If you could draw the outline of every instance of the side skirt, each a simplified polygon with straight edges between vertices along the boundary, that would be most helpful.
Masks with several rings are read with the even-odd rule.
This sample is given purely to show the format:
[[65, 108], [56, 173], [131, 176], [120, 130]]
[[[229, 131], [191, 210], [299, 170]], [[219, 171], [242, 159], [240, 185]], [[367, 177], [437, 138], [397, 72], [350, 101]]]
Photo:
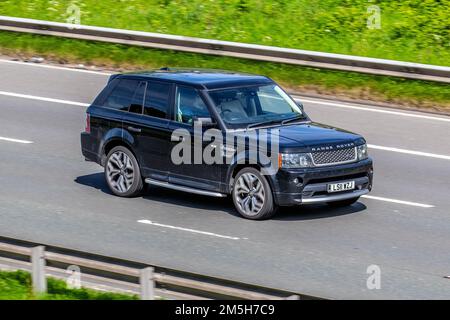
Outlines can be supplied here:
[[178, 185], [172, 184], [168, 182], [160, 181], [148, 178], [144, 181], [148, 184], [171, 189], [190, 193], [214, 197], [227, 197], [227, 195], [222, 193], [214, 192], [203, 190]]

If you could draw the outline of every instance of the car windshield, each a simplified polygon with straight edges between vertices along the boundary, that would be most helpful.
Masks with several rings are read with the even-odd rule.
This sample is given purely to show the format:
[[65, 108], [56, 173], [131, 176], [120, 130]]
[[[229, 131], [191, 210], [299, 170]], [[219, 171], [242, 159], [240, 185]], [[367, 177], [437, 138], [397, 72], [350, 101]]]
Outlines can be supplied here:
[[301, 109], [292, 98], [290, 98], [278, 85], [272, 84], [271, 85], [240, 87], [238, 88], [213, 90], [208, 93], [214, 102], [218, 112], [227, 127], [235, 129], [239, 128], [254, 127], [267, 124], [278, 123], [290, 119], [302, 118], [304, 115]]

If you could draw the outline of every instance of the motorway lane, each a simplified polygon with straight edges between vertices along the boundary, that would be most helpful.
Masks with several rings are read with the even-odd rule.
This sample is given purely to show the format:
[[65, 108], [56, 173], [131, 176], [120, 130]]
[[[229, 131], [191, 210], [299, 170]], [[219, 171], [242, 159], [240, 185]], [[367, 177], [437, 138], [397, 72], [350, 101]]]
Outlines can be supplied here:
[[[446, 122], [427, 119], [398, 116], [388, 114], [368, 112], [330, 106], [317, 99], [304, 98], [308, 101], [317, 101], [318, 103], [304, 102], [305, 108], [314, 121], [322, 122], [340, 127], [363, 134], [371, 144], [389, 147], [395, 147], [439, 154], [450, 155], [450, 148], [447, 140], [436, 139], [436, 137], [447, 137], [450, 124], [450, 117], [433, 115], [410, 111], [402, 113], [448, 120]], [[106, 83], [110, 73], [104, 73], [73, 69], [69, 71], [56, 67], [37, 64], [10, 62], [0, 61], [0, 70], [2, 75], [8, 75], [0, 78], [0, 91], [4, 91], [50, 98], [74, 101], [88, 104], [93, 100]], [[373, 107], [372, 109], [380, 110], [395, 111], [395, 110]]]
[[[450, 146], [448, 138], [448, 134], [450, 130], [450, 117], [430, 115], [434, 117], [446, 119], [448, 122], [439, 121], [428, 119], [391, 115], [344, 108], [342, 109], [331, 106], [320, 104], [320, 100], [306, 98], [306, 99], [318, 101], [318, 103], [305, 103], [306, 109], [310, 117], [316, 121], [322, 122], [356, 132], [363, 134], [370, 144], [385, 146], [438, 154], [450, 155]], [[423, 115], [423, 113], [407, 111], [406, 114]], [[374, 107], [378, 110], [383, 109]]]
[[[446, 244], [450, 243], [448, 199], [449, 161], [376, 150], [371, 152], [376, 162], [376, 185], [373, 195], [433, 204], [435, 208], [427, 209], [365, 199], [350, 208], [335, 210], [322, 206], [282, 210], [274, 220], [261, 222], [246, 221], [235, 216], [231, 203], [226, 199], [213, 199], [154, 188], [139, 199], [121, 199], [108, 195], [99, 166], [82, 161], [79, 149], [79, 135], [84, 123], [84, 108], [74, 106], [0, 96], [0, 135], [35, 141], [31, 146], [0, 141], [0, 234], [176, 268], [333, 298], [405, 298], [450, 298], [450, 281], [442, 278], [450, 272], [450, 260]], [[75, 73], [73, 81], [66, 75], [68, 91], [54, 90], [52, 74], [45, 77], [33, 67], [20, 66], [22, 72], [29, 69], [29, 76], [36, 79], [36, 87], [48, 83], [47, 97], [85, 102], [93, 98], [86, 85], [92, 86], [91, 77], [102, 83], [96, 74]], [[396, 118], [390, 115], [360, 112], [354, 119], [372, 118], [353, 130], [366, 134], [367, 124], [382, 126], [393, 118], [402, 123], [394, 138], [395, 146], [404, 148], [404, 122], [414, 122], [418, 119]], [[136, 223], [141, 219], [241, 238], [237, 241]], [[380, 265], [382, 272], [382, 290], [368, 291], [365, 286], [366, 269], [371, 263]], [[349, 111], [323, 106], [312, 109], [305, 103], [308, 113], [318, 113], [314, 118], [321, 121], [325, 118], [336, 121]], [[424, 120], [414, 124], [431, 137], [433, 130], [448, 130], [449, 124]], [[3, 76], [0, 90], [45, 96], [39, 91], [29, 86], [3, 87], [5, 80]], [[441, 144], [448, 142], [448, 136], [439, 135], [430, 140], [440, 140]], [[432, 145], [426, 151], [448, 154]], [[387, 142], [374, 135], [377, 145]], [[79, 98], [70, 95], [77, 89]]]

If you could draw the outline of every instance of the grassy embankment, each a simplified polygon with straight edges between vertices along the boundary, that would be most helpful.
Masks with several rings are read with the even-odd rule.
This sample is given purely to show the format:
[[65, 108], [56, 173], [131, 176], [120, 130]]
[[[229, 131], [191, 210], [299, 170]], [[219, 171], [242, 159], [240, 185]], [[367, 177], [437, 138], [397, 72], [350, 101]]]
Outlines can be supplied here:
[[69, 289], [64, 281], [51, 278], [48, 278], [48, 293], [43, 295], [37, 295], [33, 294], [31, 284], [31, 278], [29, 273], [22, 271], [10, 272], [0, 271], [0, 300], [73, 300], [134, 300], [138, 297], [129, 295], [113, 293], [101, 292], [84, 288], [80, 289]]
[[[450, 65], [450, 24], [449, 0], [418, 0], [398, 1], [380, 0], [375, 3], [381, 7], [381, 29], [367, 29], [367, 8], [371, 3], [355, 0], [323, 0], [317, 1], [289, 0], [274, 2], [251, 0], [226, 0], [205, 2], [201, 0], [153, 0], [105, 1], [80, 0], [72, 2], [81, 7], [81, 23], [85, 24], [192, 36], [340, 53], [442, 65]], [[63, 62], [75, 62], [122, 69], [143, 69], [164, 66], [194, 67], [228, 69], [265, 74], [293, 90], [394, 103], [409, 106], [450, 110], [450, 86], [445, 84], [316, 69], [280, 64], [141, 48], [39, 36], [21, 35], [0, 31], [0, 53], [11, 55], [40, 55], [52, 60]], [[58, 21], [66, 21], [68, 3], [57, 1], [29, 0], [9, 1], [0, 1], [0, 14]]]

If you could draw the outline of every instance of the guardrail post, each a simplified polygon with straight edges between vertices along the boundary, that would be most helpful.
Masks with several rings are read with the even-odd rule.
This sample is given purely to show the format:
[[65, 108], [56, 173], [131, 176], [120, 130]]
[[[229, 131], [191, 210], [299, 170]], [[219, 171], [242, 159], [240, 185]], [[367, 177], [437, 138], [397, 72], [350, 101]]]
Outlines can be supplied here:
[[38, 294], [47, 293], [47, 284], [45, 270], [45, 246], [38, 246], [33, 248], [31, 252], [32, 276], [32, 280], [33, 292]]
[[141, 300], [154, 300], [154, 289], [155, 285], [154, 276], [154, 268], [152, 267], [146, 267], [148, 268], [141, 269], [140, 272], [140, 292], [141, 292], [140, 296]]

